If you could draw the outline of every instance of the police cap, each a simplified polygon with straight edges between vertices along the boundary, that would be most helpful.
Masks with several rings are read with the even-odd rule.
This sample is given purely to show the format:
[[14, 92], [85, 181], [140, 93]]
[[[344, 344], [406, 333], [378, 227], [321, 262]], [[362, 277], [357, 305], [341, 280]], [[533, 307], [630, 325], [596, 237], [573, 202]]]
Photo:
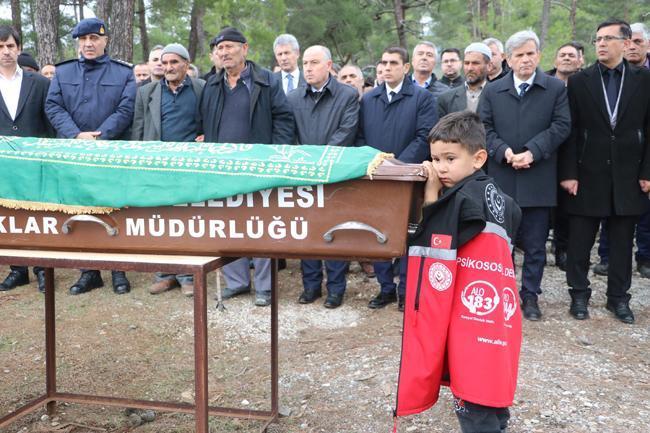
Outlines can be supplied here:
[[80, 21], [74, 28], [72, 32], [72, 37], [75, 38], [86, 35], [91, 34], [97, 34], [101, 36], [105, 36], [107, 32], [106, 31], [106, 26], [103, 20], [96, 18], [87, 18]]

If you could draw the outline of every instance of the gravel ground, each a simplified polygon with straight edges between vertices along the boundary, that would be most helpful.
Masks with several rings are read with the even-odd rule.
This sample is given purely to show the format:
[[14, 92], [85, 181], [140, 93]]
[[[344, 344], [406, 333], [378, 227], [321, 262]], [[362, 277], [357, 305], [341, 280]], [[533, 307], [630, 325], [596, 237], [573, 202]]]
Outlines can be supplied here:
[[[519, 381], [509, 432], [603, 432], [650, 433], [650, 282], [634, 273], [631, 305], [638, 319], [634, 325], [620, 324], [604, 307], [605, 277], [592, 278], [591, 320], [580, 322], [570, 319], [564, 276], [553, 264], [550, 254], [540, 303], [544, 316], [541, 322], [525, 322]], [[365, 307], [377, 288], [375, 280], [365, 278], [355, 263], [351, 269], [344, 306], [333, 311], [322, 308], [322, 300], [306, 307], [296, 303], [300, 290], [298, 261], [290, 260], [288, 270], [280, 272], [280, 394], [282, 418], [271, 430], [275, 432], [371, 433], [391, 431], [401, 338], [402, 317], [394, 305], [376, 312]], [[192, 304], [176, 290], [152, 298], [145, 291], [152, 278], [144, 274], [129, 274], [136, 289], [130, 294], [118, 298], [106, 288], [73, 298], [64, 292], [77, 275], [71, 270], [57, 272], [57, 321], [60, 387], [69, 391], [182, 401], [192, 401]], [[268, 409], [270, 371], [268, 367], [269, 309], [253, 306], [250, 295], [226, 301], [227, 311], [209, 310], [210, 344], [210, 404]], [[32, 285], [0, 294], [3, 328], [0, 339], [0, 413], [5, 413], [39, 394], [42, 388], [42, 301]], [[55, 419], [42, 419], [44, 412], [35, 413], [2, 430], [8, 432], [193, 432], [192, 416], [157, 414], [153, 420], [137, 426], [139, 415], [112, 408], [62, 405]], [[458, 432], [449, 392], [445, 389], [438, 405], [422, 414], [399, 420], [399, 432]], [[211, 432], [246, 432], [259, 430], [259, 423], [211, 418]], [[213, 276], [210, 291], [216, 290]]]

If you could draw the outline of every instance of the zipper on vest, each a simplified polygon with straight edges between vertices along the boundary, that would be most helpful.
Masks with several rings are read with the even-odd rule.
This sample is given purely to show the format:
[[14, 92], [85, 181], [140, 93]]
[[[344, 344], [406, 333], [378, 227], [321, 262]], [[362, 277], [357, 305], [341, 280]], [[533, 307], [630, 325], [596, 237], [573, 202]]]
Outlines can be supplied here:
[[414, 307], [415, 311], [419, 311], [419, 301], [422, 282], [422, 277], [425, 260], [425, 258], [424, 257], [420, 257], [420, 262], [418, 274], [418, 279], [416, 289], [415, 301], [415, 305]]

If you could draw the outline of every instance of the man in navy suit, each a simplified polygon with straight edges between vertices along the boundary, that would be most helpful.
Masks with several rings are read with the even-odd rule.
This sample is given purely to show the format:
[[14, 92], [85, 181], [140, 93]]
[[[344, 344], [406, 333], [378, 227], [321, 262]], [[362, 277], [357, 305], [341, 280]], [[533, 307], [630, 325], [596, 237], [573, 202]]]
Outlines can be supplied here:
[[298, 66], [298, 60], [300, 57], [300, 48], [297, 40], [292, 34], [281, 34], [275, 40], [273, 46], [274, 54], [280, 70], [274, 74], [281, 80], [284, 93], [287, 94], [298, 87], [307, 85], [303, 76]]
[[[42, 137], [52, 137], [54, 132], [45, 114], [44, 107], [50, 82], [48, 79], [35, 72], [24, 71], [18, 67], [17, 60], [21, 50], [20, 35], [10, 26], [0, 26], [0, 92], [3, 96], [0, 100], [0, 135], [7, 136]], [[11, 272], [0, 285], [0, 291], [6, 291], [29, 283], [28, 268], [21, 266], [11, 266]], [[45, 288], [45, 279], [43, 269], [35, 266], [34, 272], [37, 277], [39, 291], [44, 292]]]

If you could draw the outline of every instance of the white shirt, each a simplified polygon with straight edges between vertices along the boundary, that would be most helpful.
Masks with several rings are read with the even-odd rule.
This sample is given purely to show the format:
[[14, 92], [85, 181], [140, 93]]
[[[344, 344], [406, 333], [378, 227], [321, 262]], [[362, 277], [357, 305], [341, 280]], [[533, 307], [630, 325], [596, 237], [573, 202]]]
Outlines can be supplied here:
[[391, 88], [388, 83], [385, 83], [387, 96], [389, 103], [390, 103], [392, 99], [391, 92], [394, 92], [396, 96], [399, 92], [400, 92], [403, 85], [403, 79], [395, 88]]
[[283, 89], [286, 95], [288, 92], [287, 90], [288, 86], [288, 75], [292, 75], [293, 85], [293, 89], [295, 89], [299, 87], [299, 82], [300, 72], [298, 68], [293, 71], [289, 73], [282, 71], [282, 81]]
[[1, 74], [0, 75], [0, 92], [10, 115], [13, 121], [16, 117], [19, 99], [23, 76], [23, 72], [20, 67], [16, 66], [16, 70], [12, 77], [8, 79]]
[[519, 86], [523, 83], [527, 83], [529, 85], [527, 89], [526, 88], [526, 92], [529, 91], [533, 84], [534, 79], [536, 75], [535, 71], [532, 76], [528, 79], [524, 81], [518, 79], [516, 75], [514, 73], [513, 75], [515, 91], [517, 91], [516, 92], [518, 96], [521, 90]]

